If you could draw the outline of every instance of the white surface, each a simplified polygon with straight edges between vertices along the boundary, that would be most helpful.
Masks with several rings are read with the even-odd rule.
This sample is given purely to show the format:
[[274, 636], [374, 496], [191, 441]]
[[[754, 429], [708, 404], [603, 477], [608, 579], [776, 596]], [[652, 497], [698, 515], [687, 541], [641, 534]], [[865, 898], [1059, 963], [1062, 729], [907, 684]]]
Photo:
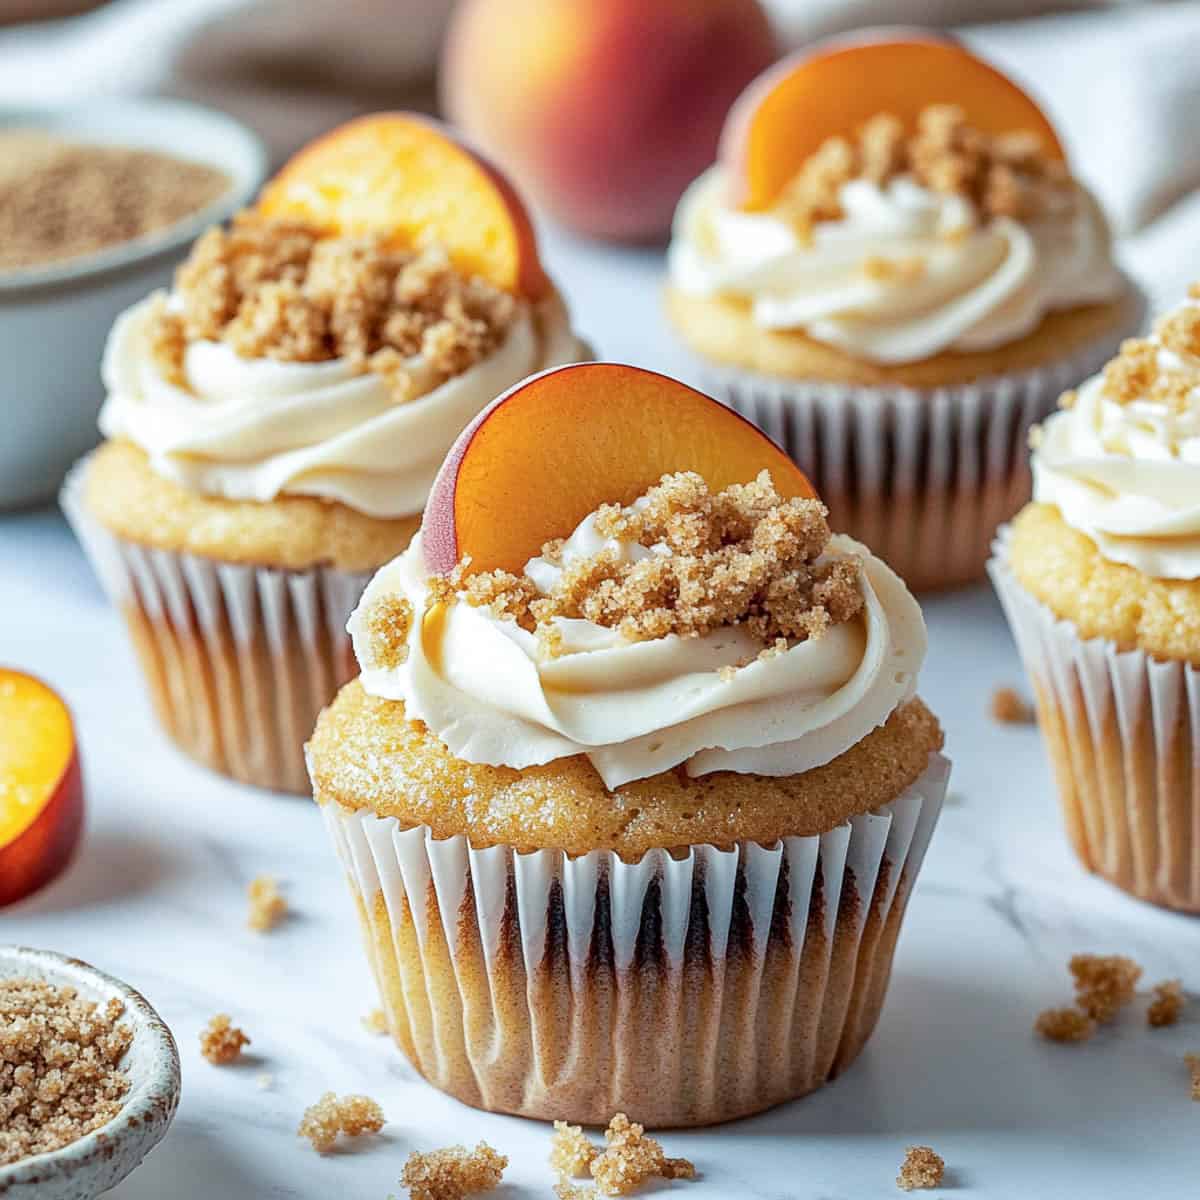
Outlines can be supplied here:
[[[151, 720], [125, 638], [60, 517], [46, 511], [0, 518], [0, 661], [38, 672], [65, 693], [81, 730], [89, 819], [82, 851], [70, 872], [36, 898], [0, 913], [0, 941], [21, 941], [82, 956], [141, 989], [173, 1027], [185, 1064], [182, 1108], [166, 1140], [113, 1195], [118, 1200], [245, 1200], [267, 1198], [381, 1200], [393, 1191], [408, 1151], [484, 1137], [512, 1158], [500, 1200], [551, 1196], [544, 1125], [467, 1110], [422, 1083], [387, 1041], [367, 1035], [358, 1019], [376, 1004], [346, 890], [315, 809], [304, 801], [255, 793], [217, 779], [172, 751]], [[1032, 728], [996, 726], [985, 715], [992, 687], [1020, 681], [1015, 653], [993, 596], [984, 586], [927, 604], [931, 647], [922, 693], [944, 721], [954, 766], [951, 795], [913, 898], [880, 1028], [859, 1061], [838, 1081], [802, 1101], [717, 1131], [668, 1134], [668, 1153], [692, 1156], [703, 1178], [662, 1188], [683, 1200], [865, 1200], [898, 1196], [894, 1181], [906, 1144], [930, 1143], [950, 1164], [948, 1195], [996, 1200], [1100, 1200], [1115, 1196], [1194, 1197], [1200, 1168], [1200, 1106], [1190, 1102], [1183, 1052], [1200, 1048], [1200, 1000], [1188, 1024], [1153, 1033], [1145, 1027], [1141, 1003], [1083, 1048], [1037, 1042], [1029, 1029], [1038, 1009], [1070, 999], [1066, 959], [1079, 950], [1129, 953], [1145, 965], [1149, 982], [1175, 975], [1200, 992], [1200, 921], [1147, 908], [1085, 875], [1065, 844], [1038, 735]], [[552, 238], [546, 255], [601, 353], [671, 370], [678, 365], [656, 305], [660, 259], [651, 253], [605, 251]], [[377, 1096], [391, 1121], [381, 1137], [319, 1159], [294, 1134], [303, 1108], [327, 1088]], [[260, 872], [283, 878], [296, 916], [264, 938], [245, 930], [245, 887]], [[215, 1069], [198, 1056], [197, 1032], [216, 1011], [229, 1011], [254, 1040], [245, 1066]], [[269, 1091], [256, 1086], [263, 1071], [274, 1077]]]

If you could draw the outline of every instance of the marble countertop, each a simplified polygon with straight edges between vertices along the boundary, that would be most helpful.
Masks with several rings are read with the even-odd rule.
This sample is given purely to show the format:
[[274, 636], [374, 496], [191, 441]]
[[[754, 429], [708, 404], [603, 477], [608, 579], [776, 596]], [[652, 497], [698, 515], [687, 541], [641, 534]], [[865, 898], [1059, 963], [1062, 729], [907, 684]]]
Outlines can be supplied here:
[[[164, 1143], [112, 1196], [117, 1200], [383, 1199], [394, 1192], [408, 1151], [485, 1138], [512, 1160], [497, 1200], [551, 1196], [546, 1126], [468, 1110], [422, 1083], [388, 1041], [370, 1036], [359, 1021], [378, 1002], [358, 942], [354, 914], [314, 805], [253, 791], [215, 777], [175, 752], [154, 726], [125, 637], [60, 516], [48, 510], [0, 517], [0, 662], [36, 672], [61, 689], [74, 711], [81, 738], [89, 811], [85, 842], [71, 870], [40, 894], [0, 913], [0, 938], [81, 956], [141, 989], [172, 1026], [185, 1064], [182, 1106]], [[1119, 1196], [1194, 1197], [1200, 1187], [1200, 1105], [1190, 1102], [1183, 1052], [1200, 1048], [1200, 1009], [1175, 1029], [1147, 1030], [1140, 1005], [1082, 1047], [1056, 1047], [1033, 1038], [1031, 1024], [1038, 1010], [1070, 999], [1067, 957], [1082, 950], [1129, 953], [1145, 965], [1147, 981], [1178, 976], [1200, 993], [1200, 921], [1143, 906], [1085, 874], [1066, 845], [1039, 736], [1033, 727], [996, 725], [986, 715], [992, 688], [1022, 682], [1015, 652], [991, 591], [982, 586], [926, 603], [931, 645], [921, 693], [944, 721], [954, 768], [950, 797], [913, 897], [879, 1029], [858, 1062], [841, 1079], [803, 1100], [719, 1130], [666, 1134], [667, 1151], [694, 1159], [701, 1179], [668, 1186], [682, 1200], [866, 1200], [900, 1195], [893, 1183], [907, 1144], [932, 1144], [949, 1164], [945, 1195], [1013, 1200], [1088, 1200]], [[613, 251], [550, 236], [546, 258], [574, 305], [580, 327], [606, 355], [685, 374], [657, 311], [658, 255], [648, 251]], [[365, 1092], [379, 1099], [390, 1121], [381, 1137], [319, 1159], [294, 1133], [303, 1107], [328, 1090]], [[218, 1070], [199, 1058], [197, 1032], [217, 1011], [228, 1011], [254, 1040], [246, 1065]], [[295, 915], [266, 938], [245, 929], [245, 886], [261, 872], [282, 878]]]

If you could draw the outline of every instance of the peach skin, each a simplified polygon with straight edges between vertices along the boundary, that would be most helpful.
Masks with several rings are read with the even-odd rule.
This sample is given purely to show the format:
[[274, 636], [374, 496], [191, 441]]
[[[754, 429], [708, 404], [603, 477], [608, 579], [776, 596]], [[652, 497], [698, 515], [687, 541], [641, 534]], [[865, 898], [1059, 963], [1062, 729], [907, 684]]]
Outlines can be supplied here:
[[83, 794], [79, 756], [70, 714], [59, 696], [39, 680], [20, 672], [0, 667], [0, 906], [11, 904], [45, 885], [63, 870], [71, 858], [82, 832]]
[[441, 79], [445, 111], [523, 182], [536, 202], [565, 225], [591, 236], [641, 240], [666, 232], [681, 191], [714, 159], [721, 127], [733, 99], [777, 54], [767, 17], [757, 0], [595, 0], [573, 4], [562, 0], [466, 0], [455, 10], [445, 46]]
[[582, 363], [552, 369], [524, 380], [491, 403], [461, 434], [441, 467], [431, 492], [422, 523], [422, 544], [427, 565], [433, 573], [448, 574], [463, 557], [470, 557], [470, 572], [501, 568], [518, 573], [548, 540], [569, 534], [585, 517], [605, 503], [630, 503], [669, 472], [697, 471], [714, 490], [752, 480], [765, 468], [784, 497], [816, 495], [804, 474], [768, 437], [732, 410], [700, 392], [657, 372], [617, 363]]
[[733, 107], [721, 137], [720, 154], [734, 189], [733, 202], [746, 210], [760, 211], [771, 207], [805, 161], [830, 137], [848, 135], [879, 113], [891, 113], [911, 127], [922, 110], [931, 104], [952, 103], [963, 109], [972, 126], [990, 135], [1024, 130], [1036, 134], [1049, 154], [1061, 159], [1064, 152], [1052, 126], [1035, 101], [1008, 78], [953, 39], [930, 32], [886, 30], [834, 39], [796, 54], [778, 63], [748, 87]]
[[336, 128], [297, 153], [265, 187], [257, 208], [269, 218], [300, 220], [337, 234], [391, 233], [402, 246], [429, 238], [441, 244], [460, 271], [481, 276], [502, 289], [537, 301], [550, 287], [539, 259], [534, 231], [526, 207], [506, 177], [437, 121], [415, 114], [396, 112], [364, 116]]

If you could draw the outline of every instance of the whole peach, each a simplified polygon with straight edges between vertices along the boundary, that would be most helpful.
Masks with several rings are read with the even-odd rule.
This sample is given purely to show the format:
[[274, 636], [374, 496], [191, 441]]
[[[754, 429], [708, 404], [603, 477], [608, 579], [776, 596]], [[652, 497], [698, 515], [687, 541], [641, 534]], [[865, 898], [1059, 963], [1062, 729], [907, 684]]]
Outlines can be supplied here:
[[730, 106], [746, 85], [775, 59], [775, 44], [767, 16], [755, 0], [466, 0], [454, 14], [443, 52], [441, 83], [445, 111], [504, 166], [546, 211], [574, 230], [600, 237], [643, 240], [666, 232], [681, 191], [715, 159], [720, 130]]

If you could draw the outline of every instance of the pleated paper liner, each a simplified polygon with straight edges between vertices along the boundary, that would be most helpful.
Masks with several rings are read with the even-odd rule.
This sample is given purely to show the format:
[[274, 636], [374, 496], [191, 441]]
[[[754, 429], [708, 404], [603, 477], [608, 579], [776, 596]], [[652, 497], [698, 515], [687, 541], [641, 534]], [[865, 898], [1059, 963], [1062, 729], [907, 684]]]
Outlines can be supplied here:
[[427, 827], [402, 828], [396, 820], [325, 803], [324, 815], [359, 910], [368, 953], [395, 1041], [424, 1078], [469, 1105], [547, 1120], [604, 1125], [617, 1110], [657, 1128], [711, 1124], [751, 1114], [810, 1091], [852, 1063], [875, 1026], [884, 997], [903, 913], [942, 803], [950, 764], [935, 754], [925, 774], [894, 802], [819, 836], [786, 838], [774, 845], [694, 846], [681, 858], [656, 850], [629, 864], [608, 850], [571, 858], [556, 850], [519, 853], [504, 845], [476, 851], [463, 836], [436, 841]]
[[989, 569], [1037, 699], [1039, 721], [1051, 762], [1071, 843], [1086, 868], [1140, 899], [1187, 912], [1200, 912], [1200, 672], [1188, 663], [1157, 660], [1138, 650], [1123, 651], [1105, 638], [1084, 639], [1073, 624], [1060, 618], [1023, 588], [1008, 566], [1010, 533], [1006, 526], [998, 536]]
[[1029, 429], [1056, 409], [1060, 394], [1100, 370], [1133, 328], [1127, 325], [1053, 365], [959, 385], [935, 388], [875, 387], [786, 379], [698, 361], [694, 371], [701, 387], [754, 423], [785, 449], [808, 475], [830, 511], [831, 528], [860, 540], [899, 573], [913, 590], [940, 589], [982, 580], [995, 531], [1028, 500], [1031, 488], [1028, 454]]
[[370, 578], [370, 572], [346, 572], [324, 567], [295, 571], [231, 563], [149, 547], [116, 536], [90, 514], [82, 498], [86, 458], [69, 473], [60, 497], [61, 505], [109, 597], [125, 619], [157, 717], [173, 741], [189, 755], [218, 772], [259, 787], [305, 794], [310, 791], [302, 750], [320, 711], [358, 670], [344, 624]]

